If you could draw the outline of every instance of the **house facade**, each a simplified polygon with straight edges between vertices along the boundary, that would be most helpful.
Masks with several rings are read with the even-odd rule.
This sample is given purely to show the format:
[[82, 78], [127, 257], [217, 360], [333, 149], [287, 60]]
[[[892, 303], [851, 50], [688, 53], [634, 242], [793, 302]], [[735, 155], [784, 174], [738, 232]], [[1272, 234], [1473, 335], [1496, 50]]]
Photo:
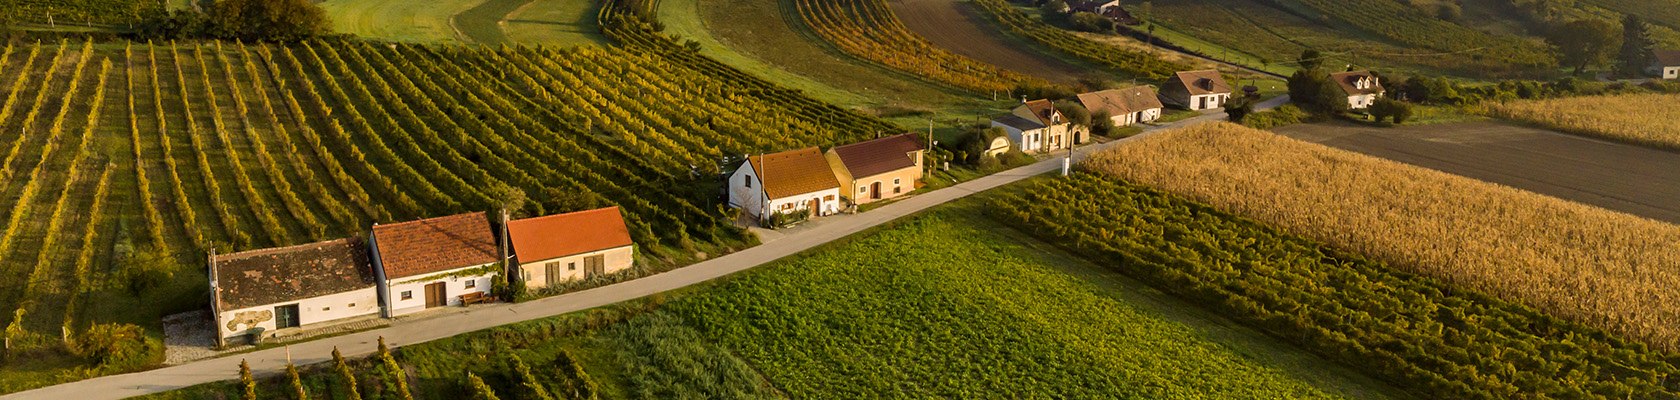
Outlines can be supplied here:
[[836, 147], [828, 151], [824, 156], [840, 183], [839, 193], [853, 204], [860, 205], [900, 196], [915, 190], [924, 173], [924, 148], [917, 136], [909, 133]]
[[1136, 86], [1131, 88], [1105, 90], [1077, 95], [1078, 101], [1089, 110], [1094, 118], [1100, 115], [1107, 115], [1114, 126], [1124, 126], [1157, 120], [1161, 117], [1163, 105], [1154, 89], [1147, 86]]
[[516, 220], [507, 222], [508, 236], [521, 282], [533, 289], [555, 286], [571, 281], [586, 280], [613, 274], [631, 268], [634, 264], [634, 245], [619, 208], [615, 206], [606, 208]]
[[1084, 130], [1073, 126], [1066, 121], [1049, 100], [1041, 99], [1024, 102], [1009, 113], [993, 120], [991, 126], [1004, 129], [1011, 141], [1017, 144], [1021, 151], [1031, 153], [1043, 153], [1072, 147], [1076, 143], [1084, 142]]
[[1348, 71], [1330, 74], [1330, 79], [1338, 85], [1347, 96], [1349, 109], [1354, 110], [1366, 109], [1386, 92], [1375, 75], [1368, 71]]
[[267, 337], [293, 329], [305, 328], [357, 317], [376, 316], [380, 310], [368, 248], [360, 239], [335, 240], [278, 248], [255, 250], [209, 257], [212, 314], [215, 318], [218, 346], [241, 342], [255, 335]]
[[1654, 68], [1660, 79], [1669, 80], [1680, 80], [1680, 50], [1667, 50], [1663, 51], [1655, 51], [1655, 58], [1656, 64]]
[[1222, 75], [1216, 70], [1203, 70], [1178, 72], [1164, 84], [1161, 90], [1161, 98], [1166, 104], [1185, 109], [1195, 111], [1222, 108], [1228, 100], [1232, 92]]
[[730, 207], [742, 209], [745, 214], [762, 223], [767, 222], [777, 213], [787, 214], [804, 213], [812, 217], [831, 215], [841, 210], [839, 183], [823, 154], [815, 147], [750, 157], [729, 177], [728, 192]]
[[493, 277], [497, 272], [497, 246], [485, 213], [475, 212], [399, 223], [375, 225], [369, 238], [375, 275], [379, 284], [378, 291], [386, 317], [399, 316], [438, 307], [461, 305], [465, 300], [488, 297]]

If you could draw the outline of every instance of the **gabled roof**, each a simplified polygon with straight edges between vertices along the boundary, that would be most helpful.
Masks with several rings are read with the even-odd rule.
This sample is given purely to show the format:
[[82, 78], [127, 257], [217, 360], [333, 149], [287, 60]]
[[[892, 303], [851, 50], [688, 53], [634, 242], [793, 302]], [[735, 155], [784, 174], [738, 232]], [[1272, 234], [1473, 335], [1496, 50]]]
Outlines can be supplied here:
[[497, 261], [496, 243], [484, 212], [468, 213], [399, 223], [374, 225], [373, 233], [381, 264], [385, 270], [387, 279], [392, 279], [426, 274], [492, 263]]
[[1006, 114], [994, 119], [994, 121], [1022, 131], [1027, 131], [1045, 128], [1045, 125], [1041, 124], [1035, 119], [1029, 119], [1013, 114]]
[[780, 198], [831, 189], [837, 189], [839, 184], [832, 169], [817, 147], [810, 147], [759, 156], [749, 157], [749, 161], [763, 187], [764, 192], [772, 199]]
[[1105, 90], [1096, 92], [1080, 94], [1077, 97], [1081, 104], [1094, 114], [1101, 112], [1111, 116], [1118, 116], [1163, 107], [1154, 89], [1148, 86], [1136, 86], [1131, 88]]
[[1660, 50], [1654, 52], [1655, 59], [1658, 65], [1664, 67], [1671, 67], [1680, 66], [1680, 50]]
[[1045, 126], [1051, 126], [1058, 125], [1054, 120], [1059, 113], [1054, 107], [1053, 103], [1046, 99], [1041, 99], [1026, 102], [1021, 106], [1017, 106], [1017, 114], [1021, 114], [1021, 110], [1038, 120], [1036, 121]]
[[216, 273], [216, 287], [220, 289], [220, 310], [225, 311], [288, 302], [373, 287], [375, 283], [366, 246], [361, 240], [352, 238], [327, 241], [277, 248], [255, 250], [215, 256], [213, 262]]
[[924, 150], [920, 140], [913, 134], [907, 133], [894, 136], [836, 147], [830, 150], [838, 156], [846, 169], [856, 178], [872, 176], [916, 166], [915, 159], [911, 153]]
[[508, 234], [513, 248], [521, 263], [528, 263], [632, 245], [633, 243], [619, 208], [615, 206], [591, 210], [508, 221]]
[[[1347, 95], [1352, 96], [1356, 95], [1382, 93], [1384, 90], [1379, 80], [1369, 71], [1349, 71], [1345, 72], [1339, 72], [1330, 74], [1331, 80], [1338, 84]], [[1355, 82], [1361, 78], [1366, 78], [1371, 80], [1372, 85], [1368, 88], [1364, 89], [1360, 89], [1356, 87]]]
[[1190, 95], [1227, 94], [1231, 93], [1231, 89], [1218, 70], [1208, 70], [1186, 71], [1176, 72], [1174, 81], [1169, 84], [1181, 85]]

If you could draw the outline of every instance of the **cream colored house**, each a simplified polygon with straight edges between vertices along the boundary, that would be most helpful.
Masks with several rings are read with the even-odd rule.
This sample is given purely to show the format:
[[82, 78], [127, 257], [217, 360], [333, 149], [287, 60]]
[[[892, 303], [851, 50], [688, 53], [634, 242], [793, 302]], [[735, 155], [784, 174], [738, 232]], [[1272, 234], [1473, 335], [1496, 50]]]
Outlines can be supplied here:
[[1330, 79], [1340, 86], [1348, 98], [1349, 109], [1358, 110], [1368, 108], [1386, 92], [1375, 75], [1368, 71], [1349, 71], [1330, 74]]
[[376, 316], [380, 311], [375, 279], [366, 245], [360, 239], [340, 239], [300, 245], [211, 256], [209, 270], [213, 312], [217, 328], [217, 342], [220, 347], [233, 342], [240, 343], [259, 331], [262, 338], [298, 329], [329, 325], [334, 322], [357, 317]]
[[859, 205], [900, 196], [915, 190], [924, 173], [923, 164], [924, 148], [917, 136], [909, 133], [836, 147], [826, 152], [826, 158], [840, 184], [840, 194], [855, 205]]
[[1218, 70], [1203, 70], [1178, 72], [1167, 82], [1162, 86], [1160, 98], [1166, 103], [1177, 107], [1195, 111], [1221, 108], [1228, 100], [1232, 92], [1230, 87]]
[[815, 147], [750, 157], [730, 176], [728, 190], [729, 206], [743, 210], [747, 215], [762, 223], [768, 223], [774, 214], [806, 213], [810, 218], [831, 215], [840, 211], [840, 185], [823, 154]]
[[1654, 67], [1660, 78], [1666, 80], [1675, 80], [1680, 79], [1680, 50], [1668, 50], [1664, 51], [1656, 51], [1655, 54], [1656, 65]]
[[593, 279], [622, 271], [634, 265], [634, 246], [619, 207], [605, 208], [517, 220], [507, 222], [508, 236], [522, 282], [529, 288], [544, 288], [572, 281]]
[[1094, 118], [1100, 114], [1107, 115], [1114, 126], [1118, 127], [1157, 120], [1161, 117], [1163, 106], [1155, 90], [1148, 86], [1137, 86], [1123, 89], [1113, 89], [1077, 95], [1078, 101], [1089, 110]]
[[475, 212], [399, 223], [374, 225], [370, 238], [374, 268], [385, 317], [399, 316], [438, 307], [461, 305], [467, 301], [487, 298], [493, 276], [499, 272], [495, 266], [498, 259], [496, 243], [485, 212]]
[[1075, 144], [1084, 142], [1088, 132], [1067, 122], [1060, 113], [1049, 100], [1039, 100], [1025, 101], [1007, 114], [994, 119], [991, 126], [1004, 129], [1012, 142], [1017, 143], [1021, 151], [1031, 153], [1036, 152], [1040, 153], [1069, 148]]

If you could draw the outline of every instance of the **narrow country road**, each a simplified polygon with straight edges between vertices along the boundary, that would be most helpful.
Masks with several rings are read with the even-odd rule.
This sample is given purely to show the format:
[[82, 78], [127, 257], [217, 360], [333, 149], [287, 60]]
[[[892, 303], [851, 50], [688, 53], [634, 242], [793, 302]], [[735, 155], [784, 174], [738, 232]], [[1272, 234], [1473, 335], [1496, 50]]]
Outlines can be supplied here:
[[[689, 286], [765, 264], [938, 205], [960, 199], [970, 195], [1060, 169], [1062, 156], [1045, 160], [901, 200], [864, 213], [828, 217], [812, 222], [809, 228], [748, 249], [645, 278], [516, 304], [504, 304], [407, 322], [378, 329], [290, 344], [288, 348], [274, 348], [127, 374], [99, 377], [1, 396], [0, 399], [64, 399], [87, 400], [117, 399], [163, 392], [216, 381], [238, 379], [240, 360], [247, 360], [253, 373], [262, 377], [284, 372], [289, 352], [291, 360], [299, 366], [331, 361], [331, 352], [336, 346], [348, 359], [374, 354], [380, 336], [392, 347], [411, 345], [504, 325], [548, 317], [612, 304]], [[1093, 152], [1147, 136], [1164, 129], [1224, 119], [1224, 113], [1214, 112], [1169, 124], [1145, 127], [1144, 132], [1130, 137], [1077, 149], [1073, 156], [1076, 161]], [[1288, 101], [1286, 95], [1261, 102], [1255, 110], [1271, 109]]]

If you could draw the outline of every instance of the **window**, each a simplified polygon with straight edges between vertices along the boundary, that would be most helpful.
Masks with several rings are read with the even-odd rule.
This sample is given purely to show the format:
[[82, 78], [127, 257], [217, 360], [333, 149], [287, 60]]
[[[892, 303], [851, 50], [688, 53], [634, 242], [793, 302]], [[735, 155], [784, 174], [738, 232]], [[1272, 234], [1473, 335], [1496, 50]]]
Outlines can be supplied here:
[[895, 186], [893, 190], [894, 195], [895, 194], [897, 194], [901, 193], [901, 187], [897, 186]]
[[465, 282], [464, 287], [469, 289], [477, 287], [476, 286], [476, 280], [478, 279], [470, 279]]
[[893, 183], [895, 185], [900, 185], [901, 183], [901, 178], [894, 178]]
[[858, 192], [859, 193], [866, 193], [868, 192], [868, 188], [866, 187], [859, 187]]
[[790, 210], [794, 207], [792, 203], [786, 203], [782, 205], [781, 209], [786, 210]]
[[824, 197], [825, 202], [826, 201], [834, 201], [834, 195], [828, 195]]
[[322, 311], [329, 311], [332, 309], [329, 307], [324, 307], [323, 306]]
[[412, 298], [412, 291], [405, 291], [401, 292], [401, 300], [411, 300]]
[[568, 263], [568, 270], [571, 271], [575, 271], [576, 269], [576, 264], [575, 262], [572, 262]]
[[349, 307], [355, 307], [355, 303], [350, 303], [346, 306]]
[[743, 177], [744, 186], [747, 188], [751, 188], [754, 186], [752, 185], [753, 181], [752, 176], [748, 175], [747, 175]]

